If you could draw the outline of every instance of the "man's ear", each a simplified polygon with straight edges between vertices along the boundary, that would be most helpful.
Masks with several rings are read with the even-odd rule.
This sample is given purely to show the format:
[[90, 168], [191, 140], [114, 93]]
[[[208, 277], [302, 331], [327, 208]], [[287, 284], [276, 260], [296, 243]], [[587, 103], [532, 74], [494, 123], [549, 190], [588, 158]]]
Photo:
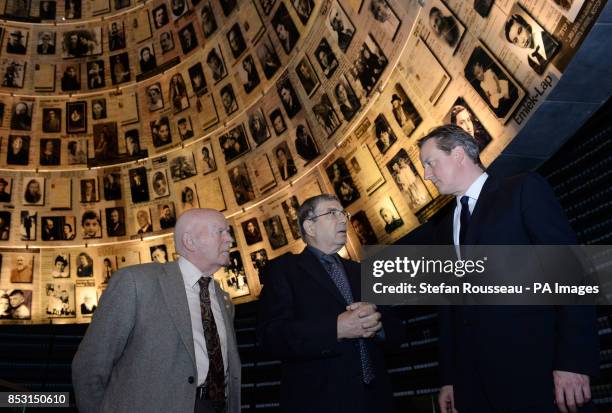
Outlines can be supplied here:
[[463, 148], [459, 146], [457, 146], [451, 150], [451, 155], [454, 159], [460, 163], [462, 163], [465, 157], [465, 152]]
[[188, 232], [186, 232], [182, 235], [181, 239], [184, 247], [189, 251], [194, 251], [195, 247], [194, 242], [192, 235]]
[[314, 235], [313, 221], [309, 220], [307, 220], [303, 222], [303, 225], [302, 225], [306, 236], [307, 234], [309, 237], [313, 237]]

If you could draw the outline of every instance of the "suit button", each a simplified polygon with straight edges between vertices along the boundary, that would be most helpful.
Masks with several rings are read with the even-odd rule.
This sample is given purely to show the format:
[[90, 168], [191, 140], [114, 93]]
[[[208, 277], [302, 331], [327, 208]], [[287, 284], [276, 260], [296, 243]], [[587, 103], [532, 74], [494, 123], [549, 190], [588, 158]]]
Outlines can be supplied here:
[[189, 376], [188, 379], [188, 383], [193, 384], [195, 380], [193, 376]]

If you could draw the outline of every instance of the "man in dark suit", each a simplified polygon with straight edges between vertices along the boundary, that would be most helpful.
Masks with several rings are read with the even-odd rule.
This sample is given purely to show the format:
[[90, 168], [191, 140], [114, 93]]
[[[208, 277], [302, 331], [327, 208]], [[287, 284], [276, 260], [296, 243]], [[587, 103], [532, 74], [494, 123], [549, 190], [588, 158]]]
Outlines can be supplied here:
[[300, 255], [286, 254], [270, 262], [264, 271], [264, 287], [260, 297], [258, 327], [258, 342], [261, 348], [272, 356], [282, 358], [281, 411], [294, 413], [359, 412], [390, 412], [392, 408], [391, 390], [383, 359], [382, 343], [392, 347], [401, 343], [403, 334], [399, 320], [388, 310], [379, 309], [373, 304], [360, 301], [360, 267], [358, 263], [340, 258], [337, 253], [346, 243], [347, 215], [336, 196], [324, 194], [307, 199], [298, 210], [298, 219], [304, 241], [308, 244]]
[[176, 250], [181, 256], [176, 262], [161, 264], [155, 263], [125, 267], [113, 274], [94, 314], [93, 319], [72, 363], [72, 372], [77, 406], [80, 412], [151, 412], [240, 413], [241, 367], [233, 325], [233, 304], [212, 276], [220, 267], [229, 263], [229, 250], [233, 242], [227, 222], [221, 213], [208, 209], [192, 209], [183, 213], [176, 226], [175, 239]]
[[[589, 377], [598, 373], [598, 351], [595, 309], [590, 306], [447, 306], [440, 309], [440, 362], [442, 385], [439, 398], [440, 410], [444, 412], [504, 412], [539, 413], [576, 411], [576, 406], [586, 405], [583, 411], [588, 411], [590, 395]], [[434, 129], [419, 142], [425, 178], [433, 182], [441, 194], [454, 195], [458, 201], [454, 213], [438, 223], [434, 232], [435, 244], [474, 245], [572, 245], [578, 242], [551, 189], [541, 177], [532, 173], [501, 179], [488, 175], [480, 161], [478, 147], [472, 136], [456, 125], [445, 125]], [[521, 263], [515, 263], [515, 272], [521, 274]]]

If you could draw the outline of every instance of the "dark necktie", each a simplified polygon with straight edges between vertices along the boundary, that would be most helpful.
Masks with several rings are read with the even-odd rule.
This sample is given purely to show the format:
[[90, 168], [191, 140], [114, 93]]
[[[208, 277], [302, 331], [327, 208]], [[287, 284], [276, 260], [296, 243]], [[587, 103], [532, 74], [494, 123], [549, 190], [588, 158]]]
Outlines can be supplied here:
[[[353, 303], [353, 298], [349, 283], [345, 273], [340, 264], [333, 255], [323, 255], [323, 262], [326, 270], [348, 305], [349, 304]], [[363, 379], [364, 383], [368, 384], [375, 378], [372, 362], [366, 342], [364, 339], [358, 339]]]
[[465, 195], [460, 198], [461, 208], [460, 221], [460, 225], [459, 244], [464, 246], [465, 242], [466, 236], [471, 218], [471, 214], [469, 208], [469, 197]]
[[209, 398], [214, 401], [225, 400], [225, 373], [219, 336], [212, 309], [209, 290], [209, 284], [212, 278], [203, 276], [198, 281], [200, 288], [200, 303], [204, 334], [208, 356], [209, 364], [209, 370], [206, 380]]

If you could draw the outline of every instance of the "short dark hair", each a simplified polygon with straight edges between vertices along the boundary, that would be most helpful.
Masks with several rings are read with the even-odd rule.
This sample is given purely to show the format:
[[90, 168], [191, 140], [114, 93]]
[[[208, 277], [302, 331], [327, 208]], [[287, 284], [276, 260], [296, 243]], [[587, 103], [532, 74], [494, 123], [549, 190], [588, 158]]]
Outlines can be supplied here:
[[426, 136], [425, 136], [418, 141], [418, 147], [422, 148], [425, 143], [434, 138], [437, 148], [448, 154], [456, 147], [460, 146], [472, 161], [483, 170], [485, 169], [479, 157], [480, 151], [477, 143], [472, 136], [457, 125], [447, 124], [433, 128]]
[[517, 23], [531, 31], [531, 26], [521, 15], [517, 14], [513, 14], [506, 22], [504, 27], [504, 31], [506, 39], [511, 43], [512, 43], [512, 41], [509, 36], [509, 33], [511, 28], [514, 23]]
[[95, 211], [89, 210], [87, 211], [85, 211], [82, 216], [82, 222], [81, 220], [82, 225], [84, 225], [86, 220], [94, 219], [99, 223], [100, 223], [100, 219], [98, 215]]
[[57, 264], [59, 262], [63, 263], [64, 265], [68, 265], [68, 261], [63, 257], [64, 256], [58, 255], [55, 260], [54, 263]]
[[315, 211], [317, 207], [321, 202], [326, 201], [336, 201], [340, 202], [336, 195], [330, 194], [321, 194], [309, 198], [302, 203], [298, 210], [298, 224], [303, 238], [305, 233], [303, 226], [305, 221], [311, 218], [315, 215]]

